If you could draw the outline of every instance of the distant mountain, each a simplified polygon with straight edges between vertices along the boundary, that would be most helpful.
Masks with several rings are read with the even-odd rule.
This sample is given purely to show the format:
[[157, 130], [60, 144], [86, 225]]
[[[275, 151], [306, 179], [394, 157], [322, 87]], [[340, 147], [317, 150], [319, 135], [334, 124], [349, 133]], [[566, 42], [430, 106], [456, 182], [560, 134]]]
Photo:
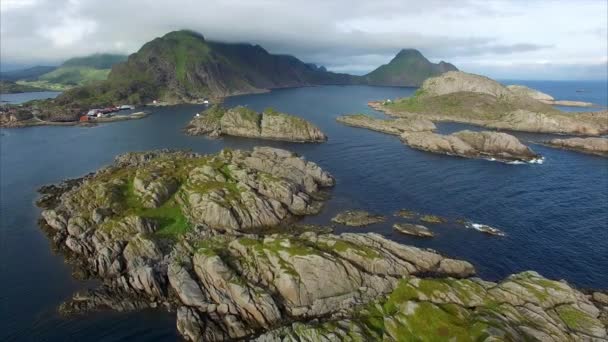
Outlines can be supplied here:
[[97, 81], [106, 80], [112, 66], [118, 63], [123, 62], [127, 59], [127, 55], [103, 54], [94, 54], [88, 56], [73, 58], [66, 61], [58, 67], [38, 67], [16, 72], [11, 72], [11, 78], [6, 80], [15, 81], [26, 87], [42, 88], [60, 91]]
[[10, 81], [14, 82], [20, 80], [30, 81], [31, 80], [36, 80], [40, 76], [50, 72], [56, 69], [58, 67], [50, 66], [35, 66], [29, 68], [4, 72], [0, 72], [0, 79], [3, 81]]
[[113, 54], [103, 54], [97, 53], [99, 54], [88, 55], [90, 56], [78, 57], [72, 58], [64, 62], [60, 67], [88, 67], [96, 69], [110, 69], [114, 65], [126, 61], [128, 57], [127, 55]]
[[19, 84], [11, 81], [0, 80], [0, 94], [11, 94], [15, 93], [34, 92], [45, 91], [48, 89], [39, 88], [31, 86]]
[[454, 65], [442, 61], [437, 64], [431, 62], [426, 58], [416, 49], [403, 49], [387, 64], [381, 66], [364, 76], [366, 83], [370, 85], [387, 86], [403, 86], [420, 87], [426, 78], [437, 76], [448, 71], [459, 71]]
[[305, 63], [292, 56], [271, 54], [258, 45], [244, 44], [233, 44], [208, 41], [201, 35], [191, 31], [183, 30], [168, 33], [147, 43], [137, 52], [131, 55], [126, 62], [114, 65], [106, 82], [89, 87], [76, 89], [65, 94], [57, 101], [72, 100], [85, 105], [102, 104], [106, 102], [125, 102], [137, 104], [155, 100], [173, 103], [194, 101], [203, 97], [220, 97], [238, 94], [261, 92], [271, 89], [326, 84], [351, 84], [359, 81], [356, 76], [327, 72], [324, 68]]

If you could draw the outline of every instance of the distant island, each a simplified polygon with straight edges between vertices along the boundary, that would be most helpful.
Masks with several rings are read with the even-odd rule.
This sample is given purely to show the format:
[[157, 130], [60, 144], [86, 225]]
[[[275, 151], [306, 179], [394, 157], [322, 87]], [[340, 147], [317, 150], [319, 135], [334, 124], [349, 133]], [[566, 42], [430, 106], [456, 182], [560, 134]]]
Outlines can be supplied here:
[[497, 129], [532, 132], [596, 136], [608, 133], [608, 111], [575, 113], [565, 113], [524, 93], [514, 91], [487, 77], [461, 72], [451, 71], [441, 75], [427, 79], [412, 97], [390, 100], [369, 102], [371, 107], [396, 118], [421, 117], [433, 121], [459, 122]]
[[200, 34], [186, 29], [169, 33], [143, 45], [141, 49], [124, 60], [124, 56], [98, 55], [68, 61], [58, 68], [44, 74], [31, 76], [29, 81], [18, 81], [19, 84], [48, 89], [68, 89], [54, 100], [39, 101], [25, 104], [46, 121], [76, 121], [81, 114], [90, 109], [120, 104], [143, 105], [154, 101], [165, 104], [198, 103], [207, 98], [217, 99], [233, 95], [264, 92], [280, 88], [322, 85], [351, 85], [355, 84], [419, 86], [424, 79], [455, 68], [447, 63], [432, 64], [417, 51], [410, 49], [401, 51], [389, 64], [381, 67], [367, 75], [361, 76], [329, 72], [324, 67], [309, 63], [305, 63], [293, 56], [271, 54], [259, 45], [222, 43], [207, 40]]

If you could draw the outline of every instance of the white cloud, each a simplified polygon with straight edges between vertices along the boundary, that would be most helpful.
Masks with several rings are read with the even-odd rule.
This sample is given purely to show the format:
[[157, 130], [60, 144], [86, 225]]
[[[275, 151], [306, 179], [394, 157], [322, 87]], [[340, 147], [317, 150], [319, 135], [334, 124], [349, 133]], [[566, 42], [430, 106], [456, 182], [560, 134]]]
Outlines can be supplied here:
[[258, 43], [272, 52], [293, 54], [306, 61], [324, 64], [332, 70], [363, 73], [389, 60], [399, 49], [409, 47], [418, 48], [432, 61], [447, 60], [468, 71], [484, 73], [493, 76], [504, 73], [508, 64], [514, 70], [518, 66], [531, 65], [540, 61], [558, 77], [588, 77], [588, 71], [577, 76], [573, 65], [579, 64], [582, 71], [606, 58], [608, 47], [608, 2], [604, 0], [559, 1], [555, 0], [508, 1], [490, 0], [445, 1], [441, 0], [414, 1], [394, 0], [309, 0], [305, 1], [287, 0], [208, 0], [204, 1], [182, 0], [162, 1], [124, 0], [0, 0], [2, 5], [1, 54], [4, 63], [55, 63], [72, 56], [104, 51], [132, 53], [144, 43], [171, 30], [189, 28], [203, 33], [208, 39]]

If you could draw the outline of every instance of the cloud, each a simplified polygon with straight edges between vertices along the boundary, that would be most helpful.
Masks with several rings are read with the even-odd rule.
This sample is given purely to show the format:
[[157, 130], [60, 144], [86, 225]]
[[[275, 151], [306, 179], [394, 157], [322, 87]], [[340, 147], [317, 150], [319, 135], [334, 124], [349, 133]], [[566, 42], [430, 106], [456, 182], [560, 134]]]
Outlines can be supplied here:
[[432, 61], [447, 60], [474, 72], [483, 72], [491, 76], [503, 69], [482, 63], [486, 60], [527, 65], [543, 60], [559, 75], [561, 67], [589, 58], [596, 60], [606, 57], [608, 46], [606, 40], [608, 3], [604, 0], [581, 0], [577, 2], [477, 0], [453, 1], [433, 0], [421, 1], [387, 0], [366, 1], [360, 0], [309, 0], [305, 1], [287, 0], [208, 0], [204, 1], [184, 0], [160, 1], [128, 0], [1, 0], [0, 55], [3, 65], [11, 63], [32, 64], [37, 63], [54, 64], [73, 56], [99, 52], [133, 53], [144, 43], [171, 30], [187, 28], [202, 32], [208, 39], [235, 42], [249, 42], [259, 44], [274, 53], [292, 54], [306, 61], [327, 65], [331, 70], [364, 73], [388, 61], [402, 48], [417, 48]]

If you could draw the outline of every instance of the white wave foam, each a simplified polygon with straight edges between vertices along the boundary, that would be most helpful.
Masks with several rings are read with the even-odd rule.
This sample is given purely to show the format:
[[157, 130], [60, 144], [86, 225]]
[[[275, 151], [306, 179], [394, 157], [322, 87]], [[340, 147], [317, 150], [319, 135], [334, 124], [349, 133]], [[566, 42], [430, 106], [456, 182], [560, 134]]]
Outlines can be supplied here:
[[500, 230], [496, 228], [491, 227], [487, 225], [477, 223], [469, 222], [464, 225], [468, 228], [473, 229], [474, 229], [481, 232], [492, 235], [501, 236], [505, 236], [505, 233]]

